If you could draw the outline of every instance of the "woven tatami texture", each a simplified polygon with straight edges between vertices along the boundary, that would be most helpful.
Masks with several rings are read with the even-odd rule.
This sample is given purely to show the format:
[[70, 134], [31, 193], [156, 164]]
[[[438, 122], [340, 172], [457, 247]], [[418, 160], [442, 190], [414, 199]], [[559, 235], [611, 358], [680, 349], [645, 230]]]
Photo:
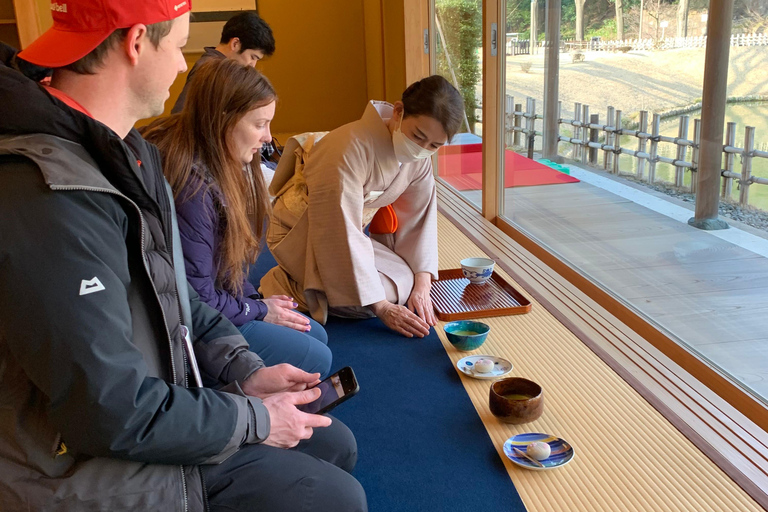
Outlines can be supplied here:
[[[532, 312], [522, 315], [483, 319], [492, 329], [485, 344], [474, 352], [458, 352], [446, 339], [440, 324], [437, 331], [453, 363], [469, 354], [489, 354], [506, 358], [515, 365], [510, 376], [521, 376], [538, 382], [544, 389], [545, 410], [543, 416], [535, 422], [517, 426], [500, 423], [489, 411], [488, 396], [491, 382], [460, 376], [529, 512], [652, 511], [742, 512], [764, 510], [573, 334], [528, 295], [502, 270], [497, 267], [498, 272], [533, 302]], [[503, 442], [511, 436], [522, 432], [545, 432], [564, 438], [574, 446], [576, 456], [568, 465], [554, 470], [538, 472], [517, 468], [502, 453]], [[439, 223], [440, 269], [458, 268], [460, 259], [485, 255], [447, 219], [440, 214]]]

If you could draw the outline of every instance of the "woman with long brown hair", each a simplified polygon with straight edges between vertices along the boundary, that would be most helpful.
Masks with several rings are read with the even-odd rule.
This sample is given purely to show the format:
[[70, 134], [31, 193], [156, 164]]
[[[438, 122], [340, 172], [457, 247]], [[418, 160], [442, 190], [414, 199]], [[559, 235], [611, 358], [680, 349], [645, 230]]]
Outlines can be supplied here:
[[[270, 124], [275, 112], [276, 94], [268, 79], [255, 69], [228, 59], [206, 63], [200, 67], [192, 81], [184, 109], [179, 113], [157, 121], [144, 130], [144, 138], [158, 146], [162, 154], [164, 174], [173, 189], [188, 281], [206, 303], [219, 311], [237, 326], [253, 350], [269, 365], [286, 362], [311, 373], [318, 372], [324, 377], [330, 369], [331, 356], [324, 327], [294, 310], [297, 306], [292, 297], [281, 295], [262, 298], [247, 278], [247, 269], [256, 259], [264, 226], [270, 210], [269, 197], [258, 162], [262, 144], [271, 141]], [[251, 164], [255, 157], [257, 163], [255, 172]]]

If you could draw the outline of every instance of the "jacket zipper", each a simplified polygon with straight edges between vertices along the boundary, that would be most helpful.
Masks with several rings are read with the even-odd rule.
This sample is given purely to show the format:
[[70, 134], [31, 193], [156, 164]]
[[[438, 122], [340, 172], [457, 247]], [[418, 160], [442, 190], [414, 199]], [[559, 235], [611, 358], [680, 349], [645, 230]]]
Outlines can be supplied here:
[[[173, 383], [176, 384], [177, 373], [174, 358], [174, 353], [171, 335], [168, 329], [167, 319], [162, 307], [162, 303], [151, 277], [151, 275], [144, 251], [145, 243], [145, 223], [141, 210], [135, 202], [123, 194], [117, 191], [99, 187], [75, 186], [50, 185], [51, 190], [62, 190], [77, 191], [77, 190], [98, 192], [110, 194], [125, 199], [135, 208], [139, 215], [141, 229], [140, 246], [142, 261], [160, 309], [169, 346]], [[184, 465], [180, 466], [184, 500], [184, 511], [188, 512], [188, 497], [186, 481], [186, 477], [184, 473]]]
[[184, 472], [184, 465], [180, 466], [182, 485], [183, 489], [184, 507], [185, 512], [189, 511], [188, 510], [188, 496], [186, 480], [186, 476]]
[[198, 469], [200, 476], [202, 486], [203, 502], [205, 512], [210, 512], [210, 506], [208, 500], [207, 486], [202, 468], [198, 467]]

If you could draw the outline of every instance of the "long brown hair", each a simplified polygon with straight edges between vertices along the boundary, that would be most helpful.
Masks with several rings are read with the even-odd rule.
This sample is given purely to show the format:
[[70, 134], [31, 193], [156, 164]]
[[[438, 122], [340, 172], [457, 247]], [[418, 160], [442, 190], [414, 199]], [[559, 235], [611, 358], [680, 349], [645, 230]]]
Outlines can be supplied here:
[[[207, 169], [221, 195], [217, 202], [222, 236], [220, 254], [213, 255], [218, 266], [217, 284], [234, 295], [241, 295], [243, 282], [247, 275], [246, 266], [256, 261], [264, 223], [270, 211], [269, 197], [256, 154], [254, 158], [255, 171], [248, 167], [244, 170], [229, 143], [232, 130], [245, 114], [254, 109], [265, 106], [276, 100], [276, 94], [269, 80], [258, 71], [229, 59], [209, 61], [199, 67], [191, 81], [184, 108], [180, 113], [158, 120], [143, 130], [144, 139], [157, 145], [163, 155], [163, 171], [173, 190], [175, 199], [185, 201], [197, 193], [204, 184], [205, 176], [193, 176], [193, 163], [198, 162]], [[188, 187], [192, 179], [198, 183], [196, 190], [188, 190], [181, 199], [179, 194]]]

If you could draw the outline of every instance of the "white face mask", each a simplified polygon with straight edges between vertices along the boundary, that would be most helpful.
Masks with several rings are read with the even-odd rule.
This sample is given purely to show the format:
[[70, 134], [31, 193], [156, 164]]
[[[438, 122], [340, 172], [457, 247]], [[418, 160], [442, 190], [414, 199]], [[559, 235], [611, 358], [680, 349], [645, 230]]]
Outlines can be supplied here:
[[436, 151], [423, 148], [418, 144], [402, 133], [401, 129], [402, 123], [402, 115], [398, 127], [393, 133], [393, 140], [394, 150], [397, 160], [402, 164], [411, 163], [431, 157]]

